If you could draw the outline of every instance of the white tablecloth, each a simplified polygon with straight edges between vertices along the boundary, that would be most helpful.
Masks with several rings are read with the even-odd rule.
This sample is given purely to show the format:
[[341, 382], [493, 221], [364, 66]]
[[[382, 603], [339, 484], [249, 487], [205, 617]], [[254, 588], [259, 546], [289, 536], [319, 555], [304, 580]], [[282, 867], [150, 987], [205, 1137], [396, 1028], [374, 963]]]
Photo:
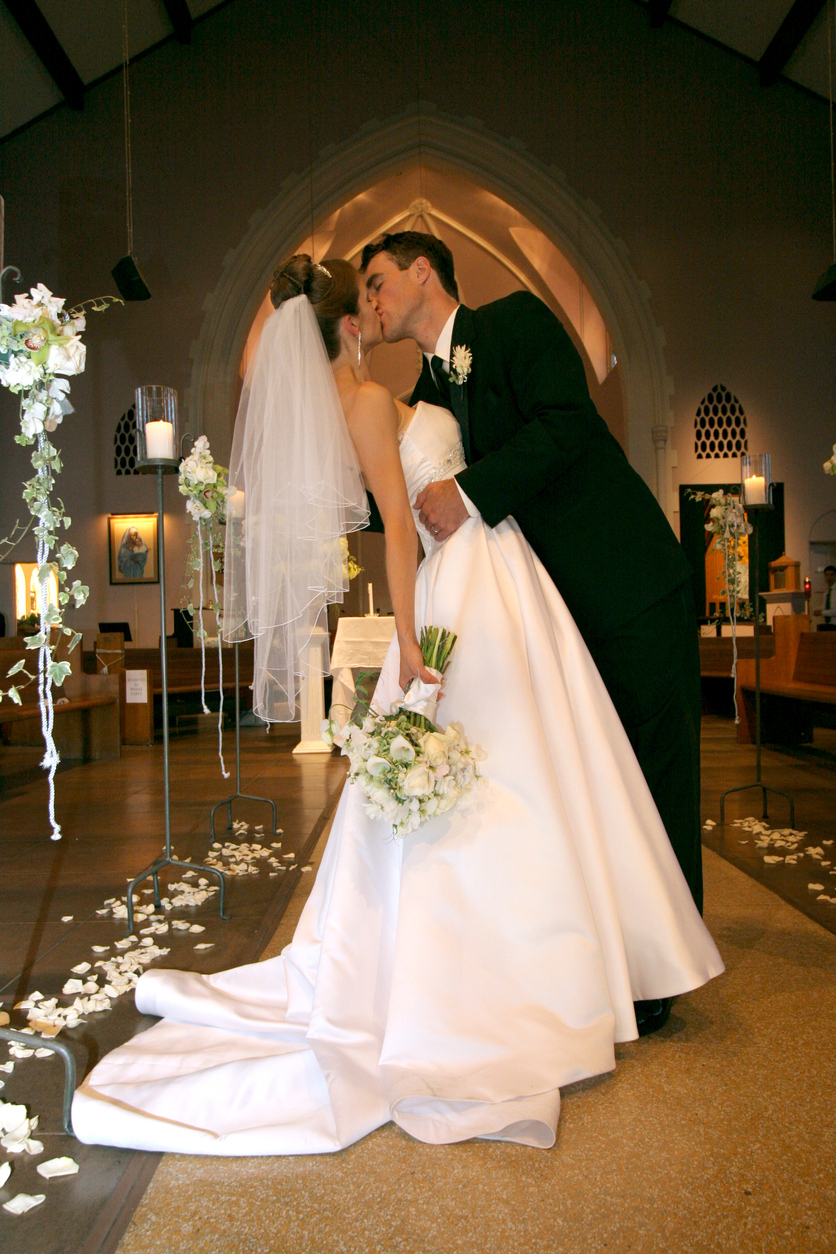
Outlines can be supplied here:
[[330, 716], [342, 728], [347, 722], [355, 702], [354, 669], [380, 669], [395, 632], [395, 619], [392, 615], [383, 617], [340, 617], [332, 651], [331, 668], [333, 679], [332, 702]]

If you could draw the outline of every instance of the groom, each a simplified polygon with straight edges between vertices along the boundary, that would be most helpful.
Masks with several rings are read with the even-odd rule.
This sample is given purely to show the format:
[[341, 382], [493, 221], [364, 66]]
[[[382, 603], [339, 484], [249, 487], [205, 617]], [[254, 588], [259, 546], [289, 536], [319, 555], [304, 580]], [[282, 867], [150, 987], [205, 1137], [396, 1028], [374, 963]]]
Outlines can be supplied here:
[[[421, 520], [441, 540], [477, 513], [492, 527], [511, 514], [544, 564], [579, 627], [627, 732], [698, 908], [703, 907], [699, 807], [699, 728], [701, 704], [697, 632], [687, 561], [660, 507], [609, 431], [589, 397], [582, 361], [561, 323], [539, 298], [521, 291], [475, 310], [459, 304], [451, 250], [439, 239], [415, 231], [387, 235], [364, 248], [361, 271], [387, 343], [414, 337], [424, 354], [422, 373], [411, 398], [450, 407], [460, 423], [468, 467], [454, 479], [430, 483], [417, 499]], [[665, 1005], [645, 1015], [645, 1031], [654, 1030], [668, 1017]]]

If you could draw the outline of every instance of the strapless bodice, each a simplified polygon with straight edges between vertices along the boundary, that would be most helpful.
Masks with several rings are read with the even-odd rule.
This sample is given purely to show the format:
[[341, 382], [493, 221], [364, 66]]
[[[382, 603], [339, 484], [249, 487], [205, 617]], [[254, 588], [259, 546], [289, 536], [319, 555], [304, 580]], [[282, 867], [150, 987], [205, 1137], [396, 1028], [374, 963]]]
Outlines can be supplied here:
[[[450, 410], [419, 400], [410, 424], [400, 437], [400, 453], [410, 504], [414, 503], [419, 493], [431, 482], [452, 478], [466, 468], [466, 464], [459, 425]], [[439, 547], [439, 543], [419, 521], [417, 511], [413, 511], [418, 532], [427, 557]]]

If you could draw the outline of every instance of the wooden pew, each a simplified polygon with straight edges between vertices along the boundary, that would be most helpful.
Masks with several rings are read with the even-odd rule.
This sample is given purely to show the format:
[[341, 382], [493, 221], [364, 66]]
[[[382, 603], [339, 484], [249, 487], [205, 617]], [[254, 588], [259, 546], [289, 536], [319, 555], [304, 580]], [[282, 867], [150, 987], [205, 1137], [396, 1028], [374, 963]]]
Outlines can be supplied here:
[[[776, 642], [776, 655], [761, 665], [761, 722], [762, 740], [767, 743], [798, 743], [811, 741], [816, 711], [836, 706], [836, 633], [810, 632], [810, 622], [806, 615], [775, 616], [773, 623]], [[738, 666], [741, 720], [737, 737], [742, 741], [752, 741], [754, 736], [755, 683], [754, 662]]]
[[[81, 672], [80, 650], [70, 658], [75, 668], [61, 687], [53, 687], [54, 721], [53, 737], [62, 759], [115, 759], [121, 756], [119, 681], [118, 675], [91, 675]], [[43, 743], [36, 681], [20, 689], [22, 705], [12, 705], [6, 697], [0, 705], [0, 738], [5, 744], [38, 745]], [[28, 671], [37, 669], [37, 652], [24, 649], [21, 642], [4, 644], [0, 652], [0, 681], [7, 687], [6, 672], [19, 660], [25, 657]]]
[[[179, 649], [174, 647], [167, 650], [168, 688], [170, 694], [197, 692], [200, 688], [201, 649]], [[124, 668], [128, 670], [145, 669], [151, 673], [154, 694], [161, 694], [161, 662], [159, 649], [136, 648], [129, 645], [125, 649]], [[249, 641], [240, 644], [240, 685], [242, 689], [250, 687], [253, 677], [253, 642]], [[218, 691], [218, 654], [216, 645], [206, 645], [206, 688], [208, 692]], [[224, 691], [233, 691], [235, 685], [234, 650], [233, 646], [223, 646], [223, 661]], [[94, 653], [84, 653], [84, 671], [94, 671], [96, 666]]]

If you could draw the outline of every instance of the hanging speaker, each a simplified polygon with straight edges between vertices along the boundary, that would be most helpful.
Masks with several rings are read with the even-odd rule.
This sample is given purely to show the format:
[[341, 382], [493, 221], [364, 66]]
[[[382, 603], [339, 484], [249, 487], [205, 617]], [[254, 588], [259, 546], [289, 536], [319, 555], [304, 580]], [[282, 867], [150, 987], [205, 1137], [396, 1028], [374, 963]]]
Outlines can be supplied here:
[[150, 300], [151, 294], [140, 273], [136, 261], [131, 255], [127, 255], [118, 261], [111, 273], [120, 295], [127, 301]]
[[836, 265], [831, 265], [818, 280], [812, 298], [819, 301], [836, 301]]

